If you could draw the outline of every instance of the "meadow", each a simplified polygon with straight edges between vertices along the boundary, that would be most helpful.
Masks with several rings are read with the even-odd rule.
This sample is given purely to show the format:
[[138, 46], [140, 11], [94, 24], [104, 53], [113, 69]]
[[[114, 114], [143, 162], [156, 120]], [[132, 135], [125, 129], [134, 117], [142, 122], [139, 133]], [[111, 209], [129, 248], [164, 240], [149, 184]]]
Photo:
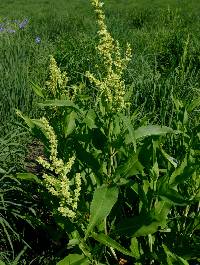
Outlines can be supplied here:
[[200, 118], [200, 2], [196, 0], [109, 0], [105, 0], [103, 5], [97, 0], [75, 0], [71, 1], [59, 0], [1, 0], [0, 5], [0, 197], [0, 265], [35, 264], [56, 264], [60, 265], [77, 264], [83, 265], [128, 264], [146, 265], [155, 264], [188, 264], [195, 265], [200, 264], [200, 128], [199, 124]]

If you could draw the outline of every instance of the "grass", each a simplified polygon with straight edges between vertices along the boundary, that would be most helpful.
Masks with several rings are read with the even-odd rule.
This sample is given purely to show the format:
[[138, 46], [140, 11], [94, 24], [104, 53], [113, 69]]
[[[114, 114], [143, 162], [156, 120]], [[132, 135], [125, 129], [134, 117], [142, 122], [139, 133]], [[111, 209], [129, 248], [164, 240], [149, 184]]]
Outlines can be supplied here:
[[[97, 27], [92, 9], [88, 0], [75, 0], [71, 1], [57, 0], [28, 1], [24, 0], [0, 0], [0, 23], [7, 23], [6, 27], [16, 29], [16, 33], [0, 32], [0, 113], [1, 121], [0, 134], [0, 176], [25, 170], [24, 160], [27, 152], [25, 147], [30, 141], [30, 136], [24, 128], [15, 113], [15, 108], [32, 117], [37, 117], [41, 114], [36, 104], [38, 98], [34, 94], [31, 86], [31, 82], [44, 87], [48, 76], [49, 55], [53, 54], [61, 70], [65, 70], [69, 77], [69, 85], [84, 83], [89, 92], [92, 88], [85, 76], [86, 71], [101, 73], [95, 66], [100, 63], [95, 47], [98, 41], [96, 33]], [[109, 30], [114, 38], [118, 39], [123, 51], [128, 41], [133, 49], [133, 57], [124, 76], [127, 87], [132, 91], [131, 111], [133, 112], [137, 109], [139, 113], [134, 120], [136, 125], [161, 124], [176, 129], [190, 131], [190, 137], [194, 129], [199, 123], [199, 102], [189, 119], [187, 130], [184, 123], [184, 107], [200, 97], [200, 36], [199, 32], [200, 16], [200, 2], [196, 0], [187, 1], [159, 0], [105, 0], [105, 7], [106, 20]], [[32, 251], [28, 249], [25, 253], [24, 263], [35, 259], [32, 264], [50, 264], [51, 256], [60, 257], [66, 252], [58, 245], [63, 243], [63, 231], [58, 239], [52, 232], [51, 214], [44, 216], [40, 213], [44, 230], [36, 233], [41, 245], [43, 235], [51, 234], [45, 242], [50, 245], [50, 250], [45, 249], [43, 254], [33, 245], [30, 236], [24, 236], [22, 229], [19, 236], [15, 232], [10, 237], [10, 243], [5, 236], [4, 244], [5, 256], [12, 238], [14, 249], [16, 246], [15, 237], [27, 238], [31, 243]], [[192, 146], [181, 138], [169, 138], [165, 147], [171, 154], [182, 159], [182, 149]], [[179, 215], [177, 223], [173, 228], [178, 240], [181, 227], [182, 214], [187, 217], [185, 212], [176, 207], [175, 215]], [[24, 29], [19, 29], [13, 20], [21, 21], [26, 18], [30, 20]], [[13, 255], [7, 256], [13, 260], [23, 247], [23, 242]], [[39, 203], [45, 213], [44, 203], [39, 197]], [[19, 226], [19, 222], [11, 218], [8, 220]], [[29, 227], [23, 223], [24, 231], [31, 231]], [[35, 43], [35, 37], [40, 37], [41, 43]], [[46, 216], [51, 221], [44, 225]], [[191, 215], [187, 221], [191, 221], [193, 208], [191, 206]], [[5, 186], [10, 185], [10, 181], [6, 181]], [[31, 221], [36, 222], [33, 214]], [[174, 240], [169, 238], [170, 245]], [[176, 105], [184, 105], [176, 109]], [[13, 230], [7, 229], [11, 235]], [[26, 185], [22, 187], [27, 192]], [[19, 204], [23, 204], [23, 197]], [[30, 234], [34, 234], [33, 229]], [[8, 199], [12, 201], [12, 197]]]
[[[67, 71], [72, 83], [80, 82], [84, 77], [83, 73], [87, 70], [93, 68], [97, 62], [94, 49], [96, 40], [95, 34], [96, 28], [88, 1], [75, 1], [66, 3], [61, 1], [29, 1], [28, 5], [21, 1], [1, 2], [1, 17], [8, 17], [8, 20], [29, 18], [30, 22], [25, 29], [9, 36], [1, 37], [1, 76], [0, 90], [2, 100], [0, 111], [3, 123], [15, 120], [14, 109], [19, 108], [26, 112], [33, 111], [33, 94], [29, 82], [32, 81], [42, 85], [47, 76], [48, 55], [53, 54], [63, 69]], [[175, 86], [175, 90], [184, 97], [194, 93], [199, 93], [198, 69], [200, 64], [200, 53], [198, 27], [196, 26], [199, 22], [198, 9], [199, 1], [193, 1], [188, 12], [188, 1], [142, 1], [138, 2], [128, 1], [108, 1], [106, 10], [107, 22], [113, 36], [123, 44], [129, 42], [133, 48], [134, 54], [126, 78], [128, 83], [133, 84], [139, 98], [146, 93], [146, 98], [154, 98], [153, 94], [158, 92], [158, 97], [162, 98], [167, 88], [160, 94], [159, 88], [155, 88], [155, 80], [161, 73], [160, 83], [170, 82], [170, 86]], [[189, 45], [187, 52], [186, 67], [190, 65], [193, 71], [190, 71], [183, 89], [181, 82], [174, 80], [174, 73], [179, 66], [188, 34], [190, 34]], [[37, 45], [35, 41], [36, 36], [41, 37], [41, 44]], [[141, 88], [140, 84], [145, 84], [145, 88]]]

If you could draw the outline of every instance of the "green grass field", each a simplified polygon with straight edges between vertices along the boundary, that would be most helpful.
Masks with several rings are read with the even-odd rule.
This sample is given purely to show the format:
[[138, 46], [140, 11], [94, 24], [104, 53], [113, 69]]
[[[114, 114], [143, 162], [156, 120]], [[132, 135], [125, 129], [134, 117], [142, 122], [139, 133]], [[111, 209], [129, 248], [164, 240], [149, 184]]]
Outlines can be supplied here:
[[[82, 80], [84, 71], [91, 68], [96, 64], [95, 57], [96, 27], [90, 5], [87, 1], [63, 1], [58, 1], [12, 1], [1, 1], [1, 19], [7, 18], [7, 21], [29, 19], [28, 26], [22, 31], [18, 30], [15, 34], [1, 34], [1, 95], [1, 110], [2, 122], [7, 122], [13, 119], [13, 108], [19, 108], [28, 112], [32, 107], [33, 97], [29, 81], [33, 81], [42, 85], [47, 75], [47, 67], [49, 54], [53, 54], [58, 61], [60, 66], [68, 72], [72, 83]], [[133, 49], [133, 57], [128, 70], [127, 78], [129, 83], [134, 83], [136, 87], [137, 93], [149, 92], [152, 98], [153, 92], [152, 88], [156, 71], [161, 73], [161, 80], [166, 79], [172, 82], [175, 70], [179, 65], [189, 33], [189, 44], [187, 48], [186, 63], [192, 65], [192, 69], [189, 74], [190, 84], [183, 88], [181, 84], [176, 84], [177, 93], [181, 92], [184, 97], [194, 93], [198, 93], [199, 42], [199, 28], [198, 1], [107, 1], [106, 6], [107, 23], [114, 37], [123, 45], [128, 41]], [[37, 45], [34, 40], [38, 35], [41, 39], [41, 44]], [[137, 89], [141, 82], [147, 83], [146, 87]]]
[[[130, 108], [124, 117], [124, 121], [120, 121], [121, 135], [110, 133], [110, 128], [106, 122], [108, 117], [94, 103], [99, 92], [86, 76], [88, 70], [101, 80], [106, 72], [103, 60], [96, 49], [99, 39], [95, 13], [89, 0], [0, 0], [0, 177], [0, 237], [0, 265], [31, 264], [57, 264], [62, 265], [71, 264], [121, 264], [120, 259], [124, 258], [127, 264], [170, 264], [200, 264], [199, 210], [200, 170], [199, 166], [200, 140], [199, 122], [200, 90], [200, 0], [105, 0], [103, 5], [108, 29], [114, 39], [119, 41], [122, 55], [128, 42], [132, 50], [132, 56], [126, 70], [121, 77], [130, 95]], [[38, 154], [51, 152], [51, 148], [37, 131], [37, 137], [44, 142], [45, 149], [39, 142], [39, 149], [26, 125], [16, 113], [16, 109], [28, 116], [36, 119], [46, 114], [58, 136], [58, 154], [65, 162], [73, 152], [77, 153], [79, 163], [75, 163], [75, 169], [83, 172], [86, 205], [81, 206], [82, 226], [73, 228], [80, 236], [75, 238], [71, 230], [71, 223], [65, 223], [58, 215], [54, 220], [55, 207], [47, 191], [34, 183], [15, 179], [17, 172], [30, 173]], [[117, 229], [120, 214], [129, 217], [141, 214], [143, 208], [149, 214], [160, 207], [162, 200], [173, 205], [168, 214], [167, 225], [170, 233], [157, 229], [163, 225], [158, 224], [155, 232], [155, 220], [149, 224], [144, 224], [149, 232], [132, 238], [131, 245], [127, 243], [128, 237], [110, 234], [120, 245], [116, 247], [114, 243], [97, 235], [85, 242], [86, 221], [82, 221], [89, 212], [91, 201], [100, 184], [109, 188], [109, 183], [119, 187], [119, 197], [126, 202], [122, 207], [118, 201], [114, 208], [119, 215], [115, 217], [112, 211], [108, 213], [107, 228], [102, 229], [98, 223], [93, 232], [108, 236], [107, 230]], [[46, 110], [38, 107], [38, 103], [45, 99], [34, 93], [33, 84], [42, 88], [43, 92], [47, 87], [46, 82], [51, 76], [49, 69], [50, 54], [54, 57], [60, 70], [66, 72], [69, 79], [67, 86], [72, 92], [75, 85], [84, 87], [84, 91], [75, 99], [70, 98], [86, 116], [80, 118], [78, 114], [68, 109], [59, 111], [57, 105]], [[134, 138], [135, 130], [142, 126], [167, 126], [176, 131], [176, 136], [165, 134], [162, 130], [145, 132], [143, 136]], [[162, 179], [172, 175], [176, 181], [164, 195], [159, 187], [169, 185]], [[114, 178], [101, 182], [95, 182], [95, 176], [108, 175], [111, 170]], [[131, 168], [133, 149], [141, 166]], [[56, 263], [69, 254], [81, 256], [62, 263]], [[105, 141], [105, 148], [101, 149], [97, 143], [103, 141], [102, 134], [109, 139]], [[111, 110], [112, 127], [122, 116], [114, 116]], [[127, 179], [122, 183], [117, 179], [118, 170]], [[96, 144], [92, 133], [99, 128]], [[122, 249], [121, 245], [132, 251], [132, 256]], [[69, 240], [81, 242], [67, 246]], [[107, 160], [111, 159], [110, 171], [105, 172], [109, 165]], [[96, 159], [101, 169], [96, 173]], [[41, 178], [41, 164], [36, 171]], [[63, 126], [67, 126], [64, 132], [65, 138], [62, 130]], [[91, 117], [87, 116], [92, 108]], [[66, 226], [70, 226], [70, 235]], [[110, 154], [111, 150], [119, 150]], [[132, 205], [132, 196], [135, 200]], [[89, 175], [91, 180], [87, 182]], [[83, 256], [84, 260], [78, 259]]]

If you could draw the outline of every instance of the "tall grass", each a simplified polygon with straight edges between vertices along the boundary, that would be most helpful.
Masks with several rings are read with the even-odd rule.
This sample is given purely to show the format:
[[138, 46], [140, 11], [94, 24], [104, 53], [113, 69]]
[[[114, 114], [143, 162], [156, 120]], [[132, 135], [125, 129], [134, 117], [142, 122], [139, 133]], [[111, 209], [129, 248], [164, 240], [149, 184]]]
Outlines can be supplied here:
[[[40, 198], [37, 202], [42, 208], [41, 216], [34, 219], [49, 235], [50, 250], [45, 249], [46, 260], [40, 250], [28, 251], [36, 264], [50, 264], [52, 258], [47, 255], [61, 258], [70, 253], [72, 246], [79, 257], [82, 250], [85, 261], [92, 260], [97, 264], [98, 258], [107, 264], [115, 262], [116, 255], [112, 248], [117, 248], [119, 257], [127, 254], [134, 258], [129, 262], [142, 262], [134, 264], [162, 264], [176, 262], [187, 264], [181, 257], [193, 264], [192, 258], [199, 259], [198, 248], [199, 205], [197, 196], [199, 167], [197, 162], [199, 149], [198, 138], [200, 82], [199, 74], [200, 60], [200, 51], [198, 1], [176, 3], [170, 0], [140, 1], [106, 1], [106, 23], [114, 38], [119, 40], [123, 51], [128, 41], [133, 49], [133, 56], [123, 77], [130, 96], [130, 109], [127, 123], [126, 116], [114, 117], [113, 135], [107, 123], [107, 117], [101, 116], [104, 110], [92, 112], [96, 92], [87, 100], [95, 86], [88, 81], [85, 74], [88, 70], [99, 78], [102, 77], [102, 62], [97, 55], [96, 47], [98, 42], [95, 33], [97, 29], [91, 7], [87, 0], [63, 1], [30, 1], [26, 6], [19, 0], [14, 2], [2, 0], [0, 6], [2, 24], [6, 16], [12, 28], [15, 19], [29, 18], [29, 22], [24, 29], [16, 28], [16, 33], [0, 32], [0, 110], [1, 120], [0, 159], [0, 174], [7, 175], [0, 180], [5, 180], [3, 188], [10, 187], [10, 180], [6, 177], [10, 173], [14, 174], [17, 170], [23, 171], [25, 153], [24, 146], [29, 138], [21, 132], [23, 126], [16, 121], [15, 109], [18, 109], [32, 117], [38, 117], [41, 112], [38, 108], [38, 98], [33, 92], [31, 82], [44, 88], [46, 81], [49, 77], [48, 65], [49, 55], [53, 54], [61, 70], [66, 71], [69, 77], [68, 88], [72, 90], [74, 84], [84, 88], [84, 94], [75, 102], [82, 111], [82, 114], [66, 109], [53, 115], [52, 121], [59, 140], [59, 153], [64, 162], [75, 149], [79, 158], [75, 166], [75, 170], [83, 170], [84, 180], [80, 218], [83, 222], [77, 233], [69, 231], [74, 224], [59, 217], [52, 221], [51, 210], [56, 215], [55, 204], [49, 195], [39, 186], [40, 192], [35, 195], [35, 188], [29, 195]], [[114, 201], [119, 188], [121, 202], [116, 204], [115, 208], [120, 215], [111, 214], [104, 224], [96, 227], [87, 241], [83, 237], [89, 220], [86, 218], [90, 211], [89, 206], [95, 198], [113, 191]], [[3, 244], [3, 260], [9, 257], [12, 261], [21, 249], [14, 252], [17, 240], [23, 239], [22, 232], [19, 236], [15, 230], [9, 227], [9, 220], [15, 228], [19, 223], [12, 215], [27, 206], [22, 197], [21, 203], [13, 205], [14, 195], [6, 203], [1, 199], [3, 222], [8, 225], [0, 229], [0, 233], [4, 233]], [[159, 219], [149, 225], [150, 232], [141, 230], [138, 239], [131, 239], [131, 253], [108, 238], [106, 223], [116, 241], [128, 249], [127, 236], [114, 234], [114, 226], [120, 226], [123, 218], [134, 217], [140, 213], [139, 222], [152, 215]], [[155, 136], [137, 141], [138, 153], [133, 157], [133, 152], [136, 148], [136, 143], [131, 132], [141, 126], [147, 126], [151, 124], [166, 125], [176, 130], [181, 134], [160, 138]], [[156, 210], [164, 199], [172, 204], [170, 211], [165, 205], [167, 215], [161, 216]], [[168, 177], [175, 176], [173, 180], [178, 183], [175, 190], [173, 181], [168, 187], [164, 174]], [[18, 174], [19, 178], [37, 179], [34, 175]], [[167, 218], [168, 230], [160, 229], [164, 222], [163, 218]], [[111, 173], [106, 171], [108, 167], [116, 173], [109, 179], [104, 180]], [[12, 255], [6, 255], [7, 247], [11, 245]], [[11, 189], [19, 186], [20, 182], [12, 182]], [[66, 252], [64, 237], [70, 240]], [[63, 123], [67, 127], [64, 138], [62, 134]], [[139, 163], [130, 168], [133, 159], [137, 159]], [[42, 242], [42, 233], [38, 232], [38, 241]], [[119, 155], [109, 153], [116, 148]], [[22, 184], [22, 191], [27, 189], [27, 184]], [[27, 257], [23, 264], [31, 261], [31, 257]], [[35, 37], [40, 37], [41, 42], [36, 43]], [[40, 197], [45, 196], [46, 207]], [[104, 236], [93, 233], [94, 231], [99, 233], [106, 232]], [[22, 216], [28, 223], [31, 218]], [[120, 173], [127, 179], [120, 180]], [[147, 127], [153, 130], [161, 127]], [[10, 129], [17, 127], [16, 133]], [[114, 189], [110, 188], [110, 183], [114, 184]], [[45, 114], [52, 113], [50, 108]], [[187, 247], [192, 253], [186, 253]], [[47, 155], [50, 149], [46, 146]], [[129, 144], [133, 141], [134, 148]], [[37, 177], [41, 178], [40, 170]], [[106, 185], [99, 189], [100, 184]], [[66, 257], [69, 262], [71, 256]], [[31, 244], [31, 238], [27, 237]], [[119, 130], [120, 125], [122, 137]]]
[[[93, 16], [87, 1], [81, 2], [66, 3], [62, 1], [50, 2], [43, 1], [39, 4], [30, 2], [26, 7], [18, 3], [1, 2], [1, 17], [5, 16], [9, 20], [17, 19], [21, 20], [27, 17], [31, 20], [24, 30], [19, 31], [15, 34], [2, 34], [0, 43], [1, 55], [0, 87], [1, 99], [0, 110], [2, 123], [15, 120], [13, 108], [19, 108], [26, 111], [34, 111], [33, 102], [33, 95], [29, 80], [42, 84], [47, 76], [47, 63], [49, 54], [54, 54], [61, 68], [67, 70], [73, 83], [82, 81], [84, 71], [89, 68], [93, 68], [98, 63], [94, 46], [91, 40], [95, 40], [94, 35], [97, 26], [92, 22]], [[110, 1], [106, 12], [108, 25], [113, 34], [122, 44], [128, 41], [134, 49], [134, 55], [126, 76], [127, 82], [133, 85], [138, 94], [139, 104], [144, 103], [146, 99], [153, 99], [154, 103], [151, 111], [155, 110], [157, 98], [162, 98], [162, 102], [169, 102], [167, 86], [173, 87], [174, 91], [183, 97], [193, 96], [193, 92], [198, 93], [199, 80], [198, 75], [200, 49], [197, 24], [199, 20], [197, 9], [199, 3], [194, 1], [190, 12], [186, 12], [188, 6], [185, 2], [179, 5], [171, 2], [157, 1], [153, 4], [149, 2], [122, 2]], [[187, 76], [184, 76], [182, 80], [176, 75], [177, 69], [181, 64], [181, 60], [188, 35], [189, 33], [189, 41], [185, 63], [188, 68]], [[40, 37], [42, 41], [39, 45], [35, 43], [36, 36]], [[157, 111], [163, 113], [162, 106], [169, 103], [158, 106]], [[149, 100], [146, 104], [147, 108], [153, 104]]]

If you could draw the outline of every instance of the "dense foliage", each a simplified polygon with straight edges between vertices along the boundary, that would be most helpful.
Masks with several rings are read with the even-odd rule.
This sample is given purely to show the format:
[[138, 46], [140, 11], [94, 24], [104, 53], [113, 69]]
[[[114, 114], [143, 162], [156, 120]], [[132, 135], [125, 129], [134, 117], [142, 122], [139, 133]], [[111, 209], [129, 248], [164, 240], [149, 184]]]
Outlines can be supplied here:
[[[77, 19], [65, 26], [59, 25], [48, 32], [48, 38], [54, 40], [53, 46], [38, 33], [33, 37], [34, 28], [29, 29], [30, 20], [10, 21], [6, 19], [1, 21], [1, 45], [9, 44], [3, 51], [5, 64], [2, 85], [8, 84], [7, 90], [3, 88], [1, 92], [7, 104], [2, 102], [2, 112], [6, 113], [2, 119], [2, 136], [0, 144], [0, 233], [2, 237], [0, 251], [0, 264], [132, 264], [200, 264], [200, 212], [200, 159], [199, 95], [198, 42], [194, 32], [189, 34], [189, 28], [197, 19], [193, 12], [193, 19], [181, 9], [163, 7], [155, 14], [153, 7], [147, 9], [129, 4], [125, 14], [120, 10], [126, 3], [116, 4], [109, 2], [108, 9], [104, 15], [104, 5], [98, 0], [90, 0], [92, 8], [89, 12], [91, 21]], [[72, 33], [77, 26], [83, 30], [86, 25], [90, 26], [90, 33], [77, 32], [78, 43]], [[95, 12], [98, 30], [95, 36], [94, 17], [91, 12]], [[11, 65], [22, 67], [14, 71]], [[117, 21], [124, 15], [122, 25]], [[128, 24], [127, 31], [122, 27]], [[27, 46], [31, 39], [33, 44]], [[17, 117], [13, 114], [16, 108]], [[12, 47], [14, 56], [10, 53]], [[21, 41], [27, 44], [22, 46]]]

